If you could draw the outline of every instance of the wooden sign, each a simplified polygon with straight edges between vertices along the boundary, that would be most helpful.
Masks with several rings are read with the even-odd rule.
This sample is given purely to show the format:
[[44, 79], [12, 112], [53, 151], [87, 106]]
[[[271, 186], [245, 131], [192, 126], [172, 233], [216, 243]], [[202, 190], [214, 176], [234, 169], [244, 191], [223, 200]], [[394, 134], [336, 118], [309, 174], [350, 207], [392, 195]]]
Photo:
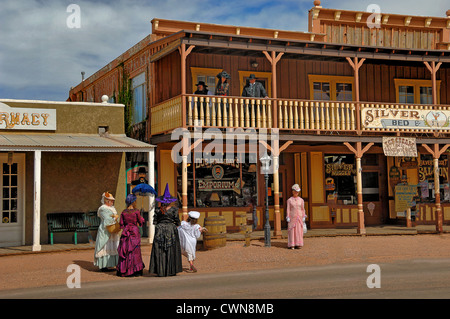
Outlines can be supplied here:
[[413, 200], [414, 196], [416, 196], [417, 192], [417, 185], [396, 185], [395, 188], [395, 211], [398, 212], [402, 212], [407, 210], [407, 209], [411, 207]]
[[402, 157], [417, 157], [417, 153], [416, 140], [415, 138], [395, 137], [383, 137], [383, 149], [385, 156]]
[[19, 108], [12, 108], [3, 103], [0, 103], [0, 129], [15, 130], [56, 130], [56, 110], [54, 109]]

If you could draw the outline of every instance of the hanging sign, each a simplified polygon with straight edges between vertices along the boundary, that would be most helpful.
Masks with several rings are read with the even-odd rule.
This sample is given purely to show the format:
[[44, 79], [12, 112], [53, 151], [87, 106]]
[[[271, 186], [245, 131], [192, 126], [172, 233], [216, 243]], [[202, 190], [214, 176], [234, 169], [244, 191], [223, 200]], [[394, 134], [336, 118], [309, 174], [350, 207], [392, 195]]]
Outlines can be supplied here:
[[403, 109], [390, 109], [365, 107], [361, 110], [364, 128], [373, 129], [404, 129], [427, 130], [433, 129], [434, 130], [450, 130], [450, 111], [442, 110]]
[[382, 144], [383, 142], [383, 149], [385, 156], [402, 157], [417, 157], [417, 153], [416, 140], [415, 138], [395, 137], [383, 137]]
[[47, 109], [25, 108], [13, 108], [3, 103], [0, 103], [0, 129], [13, 130], [56, 130], [56, 109]]

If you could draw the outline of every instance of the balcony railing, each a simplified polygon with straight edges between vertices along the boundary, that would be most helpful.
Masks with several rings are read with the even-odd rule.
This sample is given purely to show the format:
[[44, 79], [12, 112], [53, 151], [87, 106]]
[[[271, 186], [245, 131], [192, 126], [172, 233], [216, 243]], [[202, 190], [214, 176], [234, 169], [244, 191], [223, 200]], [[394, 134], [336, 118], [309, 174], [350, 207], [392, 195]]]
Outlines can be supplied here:
[[[391, 132], [424, 133], [436, 132], [436, 126], [430, 125], [430, 121], [426, 119], [427, 114], [432, 111], [450, 112], [450, 106], [438, 105], [409, 105], [386, 103], [374, 103], [347, 101], [322, 101], [283, 99], [187, 95], [174, 97], [151, 108], [152, 135], [168, 132], [179, 127], [191, 127], [196, 126], [224, 128], [230, 127], [251, 128], [278, 128], [282, 130], [296, 130], [311, 133], [321, 134], [327, 132], [345, 133], [350, 134], [361, 133]], [[360, 111], [358, 118], [357, 113], [358, 107]], [[443, 129], [445, 123], [438, 128]], [[445, 115], [450, 119], [450, 113]], [[186, 110], [182, 111], [185, 104]], [[356, 123], [360, 119], [360, 124]]]

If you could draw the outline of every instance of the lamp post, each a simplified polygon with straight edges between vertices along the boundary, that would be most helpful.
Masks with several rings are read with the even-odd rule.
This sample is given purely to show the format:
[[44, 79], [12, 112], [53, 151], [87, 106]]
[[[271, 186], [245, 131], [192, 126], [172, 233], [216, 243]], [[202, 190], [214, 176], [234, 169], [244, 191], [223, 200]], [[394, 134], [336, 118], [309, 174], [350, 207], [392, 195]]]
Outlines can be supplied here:
[[260, 159], [262, 166], [262, 172], [264, 173], [265, 179], [265, 220], [266, 218], [264, 229], [264, 234], [265, 246], [270, 248], [271, 244], [270, 231], [269, 214], [269, 210], [268, 203], [269, 205], [268, 196], [268, 186], [269, 170], [271, 158], [267, 154], [263, 155]]

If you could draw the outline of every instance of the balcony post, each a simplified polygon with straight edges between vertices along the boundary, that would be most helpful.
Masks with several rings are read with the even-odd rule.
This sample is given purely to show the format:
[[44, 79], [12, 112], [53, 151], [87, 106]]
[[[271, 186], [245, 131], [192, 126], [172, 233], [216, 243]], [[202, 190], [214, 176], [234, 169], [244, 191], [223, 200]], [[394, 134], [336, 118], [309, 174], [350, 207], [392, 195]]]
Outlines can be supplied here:
[[358, 220], [357, 233], [361, 235], [365, 235], [366, 233], [364, 218], [363, 204], [362, 187], [362, 172], [361, 159], [364, 153], [368, 151], [375, 143], [370, 143], [362, 149], [362, 143], [357, 141], [356, 145], [356, 149], [347, 142], [343, 144], [346, 145], [349, 149], [351, 151], [355, 154], [356, 158], [356, 163], [357, 185], [357, 189], [358, 211]]
[[353, 62], [350, 57], [347, 57], [346, 59], [354, 71], [355, 90], [356, 114], [356, 124], [357, 134], [361, 136], [361, 127], [360, 100], [359, 79], [359, 70], [365, 60], [365, 58], [362, 59], [358, 61], [358, 57], [354, 57], [354, 58]]
[[442, 149], [439, 149], [439, 144], [434, 144], [433, 151], [426, 143], [421, 145], [433, 156], [434, 172], [435, 199], [436, 211], [436, 231], [441, 234], [443, 233], [443, 217], [441, 204], [440, 199], [440, 194], [439, 173], [439, 159], [442, 154], [450, 147], [450, 144], [446, 144]]
[[425, 61], [424, 63], [428, 70], [430, 71], [432, 80], [432, 100], [434, 105], [438, 104], [437, 94], [436, 75], [437, 72], [442, 64], [442, 62], [439, 62], [436, 66], [436, 62], [434, 61], [431, 62], [431, 66], [428, 62]]
[[188, 50], [187, 48], [186, 50], [186, 44], [182, 43], [178, 49], [181, 57], [181, 84], [182, 106], [182, 127], [186, 127], [187, 112], [186, 107], [186, 95], [185, 97], [186, 91], [186, 61], [187, 57], [195, 46], [189, 46]]
[[272, 70], [272, 98], [274, 99], [274, 103], [272, 105], [272, 128], [276, 128], [278, 127], [277, 122], [278, 124], [278, 115], [277, 108], [278, 104], [276, 100], [277, 98], [276, 72], [276, 66], [278, 62], [281, 58], [284, 53], [282, 52], [277, 55], [275, 51], [272, 51], [270, 56], [267, 51], [263, 51], [263, 53], [271, 64]]

